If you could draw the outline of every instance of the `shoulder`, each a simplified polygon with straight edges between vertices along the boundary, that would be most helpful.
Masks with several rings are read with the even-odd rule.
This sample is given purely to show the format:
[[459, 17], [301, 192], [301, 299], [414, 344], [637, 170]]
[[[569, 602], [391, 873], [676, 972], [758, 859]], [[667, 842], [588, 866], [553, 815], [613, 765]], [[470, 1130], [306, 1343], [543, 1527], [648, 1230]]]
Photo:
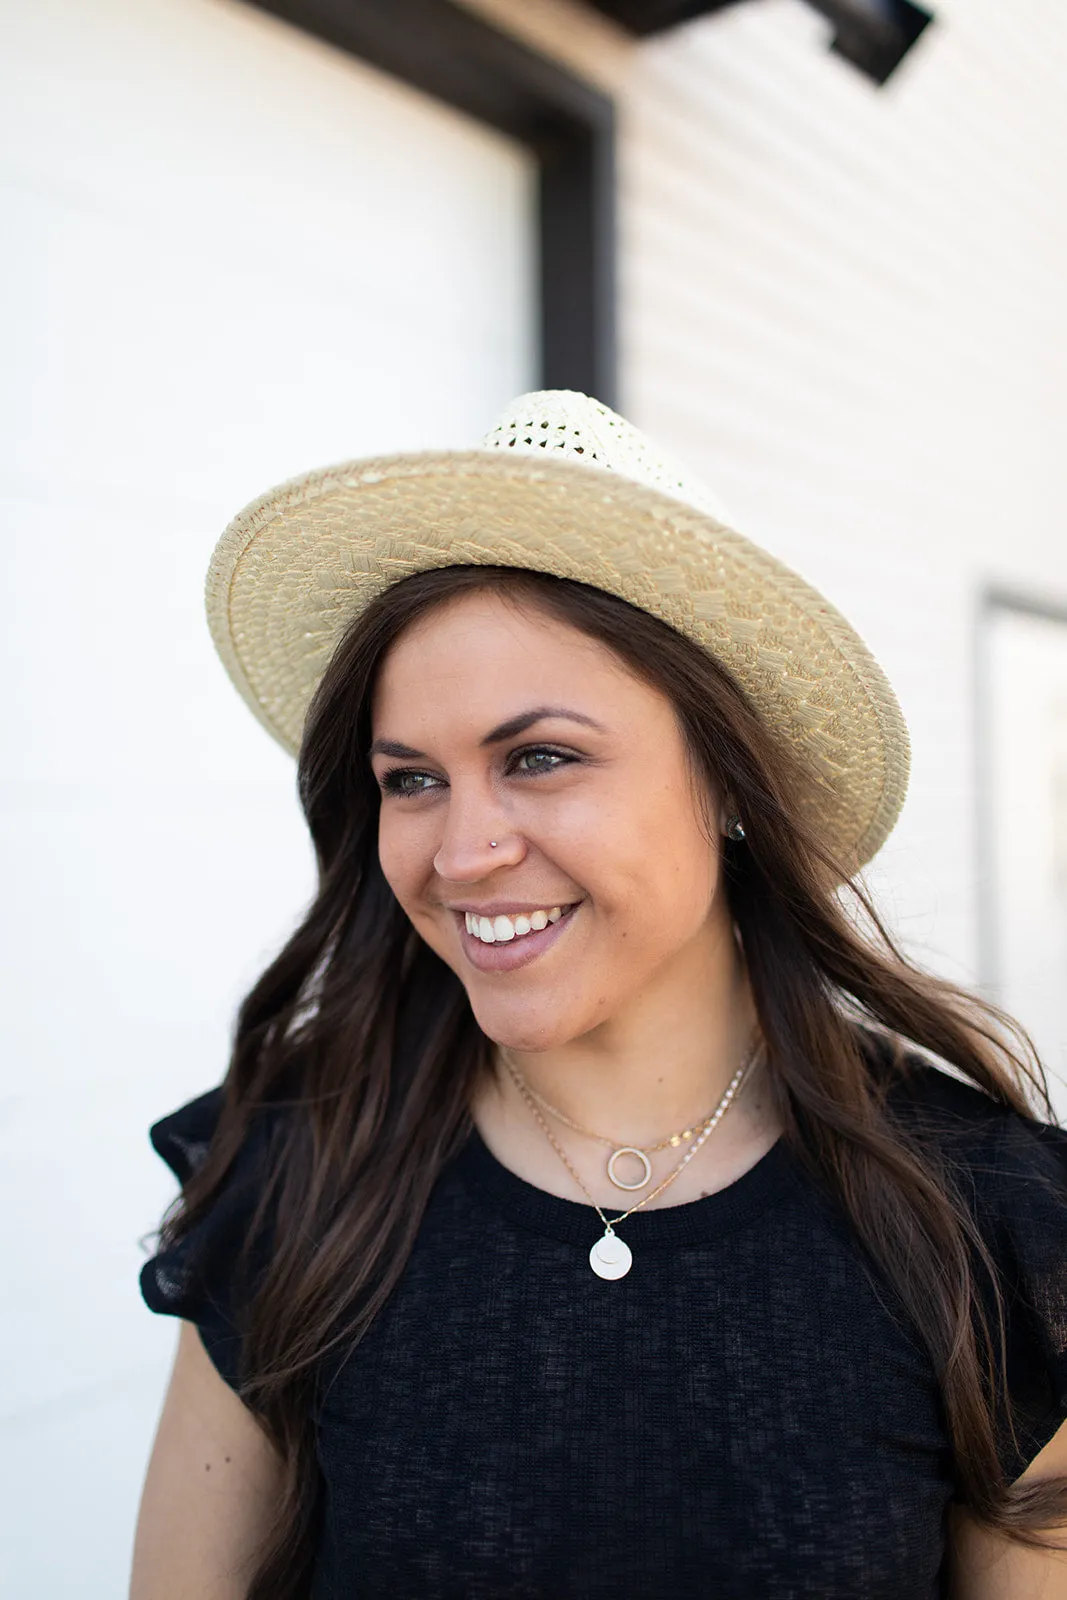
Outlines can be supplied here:
[[221, 1085], [211, 1089], [157, 1120], [150, 1128], [149, 1135], [153, 1147], [183, 1185], [202, 1166], [220, 1119], [224, 1100], [224, 1091]]
[[969, 1212], [1002, 1277], [1012, 1275], [1020, 1259], [1058, 1277], [1064, 1312], [1067, 1316], [1067, 1128], [1022, 1113], [914, 1049], [903, 1049], [867, 1033], [861, 1043], [884, 1097], [884, 1110], [893, 1127], [945, 1190]]
[[[195, 1323], [218, 1370], [233, 1387], [237, 1385], [242, 1315], [270, 1259], [274, 1231], [269, 1206], [263, 1205], [272, 1173], [281, 1113], [272, 1107], [252, 1115], [230, 1159], [216, 1145], [225, 1104], [225, 1090], [219, 1085], [158, 1119], [148, 1131], [152, 1146], [173, 1172], [182, 1190], [163, 1227], [159, 1248], [142, 1267], [139, 1286], [149, 1310]], [[188, 1208], [189, 1187], [213, 1157], [220, 1156], [218, 1176]]]
[[889, 1072], [885, 1107], [899, 1128], [968, 1210], [989, 1262], [975, 1258], [975, 1292], [993, 1330], [1000, 1320], [987, 1272], [993, 1270], [1004, 1313], [1004, 1374], [1012, 1404], [1012, 1427], [1004, 1427], [1002, 1460], [1010, 1477], [1018, 1476], [1067, 1418], [1067, 1129], [1020, 1113], [916, 1053], [880, 1065]]
[[211, 1177], [220, 1196], [230, 1201], [259, 1189], [275, 1171], [287, 1131], [293, 1126], [293, 1102], [266, 1102], [230, 1107], [225, 1084], [213, 1087], [160, 1118], [149, 1127], [149, 1138], [154, 1149], [169, 1167], [185, 1192], [194, 1179]]
[[885, 1106], [896, 1127], [952, 1180], [987, 1223], [1003, 1226], [1014, 1214], [1024, 1214], [1033, 1222], [1042, 1212], [1067, 1258], [1067, 1128], [1020, 1112], [917, 1052], [903, 1052], [888, 1070], [883, 1059], [881, 1070], [889, 1072]]
[[884, 1091], [886, 1110], [901, 1132], [942, 1151], [947, 1155], [979, 1157], [995, 1153], [1004, 1160], [1003, 1174], [1007, 1177], [1012, 1169], [1029, 1172], [1035, 1166], [1055, 1172], [1067, 1158], [1067, 1129], [1021, 1113], [950, 1069], [913, 1049], [895, 1049], [885, 1041], [869, 1035], [862, 1043], [874, 1075]]

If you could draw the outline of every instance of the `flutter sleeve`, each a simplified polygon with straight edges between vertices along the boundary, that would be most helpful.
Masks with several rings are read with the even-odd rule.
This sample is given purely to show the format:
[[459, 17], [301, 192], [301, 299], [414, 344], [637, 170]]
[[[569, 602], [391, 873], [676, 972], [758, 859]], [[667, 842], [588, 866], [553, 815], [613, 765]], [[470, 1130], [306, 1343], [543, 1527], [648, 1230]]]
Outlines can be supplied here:
[[1004, 1294], [1007, 1326], [1007, 1379], [1016, 1438], [1005, 1435], [1001, 1455], [1010, 1480], [1018, 1476], [1067, 1419], [1067, 1131], [1008, 1112], [999, 1117], [988, 1170], [978, 1175], [979, 1197]]
[[[151, 1311], [185, 1319], [197, 1325], [207, 1351], [220, 1375], [235, 1391], [239, 1386], [243, 1314], [257, 1274], [265, 1262], [266, 1236], [262, 1229], [255, 1240], [250, 1237], [263, 1177], [266, 1142], [261, 1128], [254, 1125], [208, 1211], [176, 1245], [159, 1249], [140, 1269], [141, 1294]], [[223, 1090], [217, 1087], [156, 1122], [149, 1131], [152, 1145], [183, 1186], [204, 1162], [222, 1110]]]

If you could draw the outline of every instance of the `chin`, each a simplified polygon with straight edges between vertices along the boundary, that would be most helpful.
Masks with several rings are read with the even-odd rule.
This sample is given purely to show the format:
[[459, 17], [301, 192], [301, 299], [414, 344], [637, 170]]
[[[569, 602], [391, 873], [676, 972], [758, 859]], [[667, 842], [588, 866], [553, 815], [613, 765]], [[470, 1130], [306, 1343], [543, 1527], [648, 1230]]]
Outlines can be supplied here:
[[518, 1052], [542, 1052], [567, 1044], [585, 1029], [568, 1025], [559, 1015], [558, 1007], [527, 1007], [519, 1003], [472, 993], [467, 991], [476, 1022], [484, 1034], [497, 1045]]
[[524, 1003], [516, 997], [489, 996], [468, 990], [468, 996], [475, 1019], [484, 1034], [496, 1044], [517, 1052], [539, 1053], [562, 1047], [581, 1037], [606, 1020], [603, 1012], [592, 1018], [583, 1011], [568, 1014], [556, 996], [545, 1003]]

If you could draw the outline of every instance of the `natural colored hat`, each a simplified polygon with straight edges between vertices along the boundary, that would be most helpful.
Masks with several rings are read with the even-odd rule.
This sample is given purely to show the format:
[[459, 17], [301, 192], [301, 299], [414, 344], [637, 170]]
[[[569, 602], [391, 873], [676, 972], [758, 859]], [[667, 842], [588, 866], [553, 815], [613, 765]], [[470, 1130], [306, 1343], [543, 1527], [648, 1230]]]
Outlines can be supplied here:
[[857, 866], [875, 854], [898, 817], [910, 766], [907, 733], [893, 690], [860, 638], [833, 606], [781, 562], [729, 527], [715, 499], [613, 411], [579, 393], [547, 390], [516, 399], [478, 449], [397, 455], [352, 461], [307, 474], [268, 492], [235, 517], [219, 541], [207, 574], [207, 609], [212, 636], [230, 677], [264, 727], [291, 753], [298, 749], [308, 704], [345, 629], [370, 600], [397, 580], [423, 570], [455, 565], [497, 565], [537, 570], [597, 586], [658, 617], [712, 653], [733, 674], [774, 735], [798, 754], [813, 780], [807, 804], [828, 845]]

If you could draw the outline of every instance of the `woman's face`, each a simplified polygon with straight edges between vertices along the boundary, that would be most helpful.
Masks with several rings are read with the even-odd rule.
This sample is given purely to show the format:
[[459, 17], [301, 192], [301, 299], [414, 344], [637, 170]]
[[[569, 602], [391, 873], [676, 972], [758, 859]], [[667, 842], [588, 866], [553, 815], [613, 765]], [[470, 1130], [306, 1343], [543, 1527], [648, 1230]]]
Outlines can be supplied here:
[[[404, 632], [390, 649], [380, 672], [373, 704], [372, 766], [382, 791], [379, 850], [383, 873], [415, 929], [463, 982], [479, 1025], [491, 1039], [516, 1049], [541, 1050], [567, 1043], [620, 1016], [648, 987], [670, 982], [673, 970], [698, 972], [730, 923], [721, 893], [716, 825], [709, 830], [673, 706], [606, 647], [526, 601], [483, 590], [443, 604]], [[721, 822], [717, 796], [708, 814]]]

